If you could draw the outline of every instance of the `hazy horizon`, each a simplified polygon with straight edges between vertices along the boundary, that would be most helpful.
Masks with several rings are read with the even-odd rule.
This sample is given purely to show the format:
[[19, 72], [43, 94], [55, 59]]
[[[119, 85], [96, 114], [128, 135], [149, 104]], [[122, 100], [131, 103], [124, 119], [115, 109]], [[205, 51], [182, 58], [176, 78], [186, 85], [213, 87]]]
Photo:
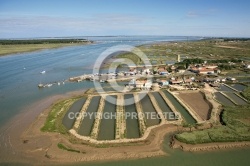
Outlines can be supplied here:
[[0, 38], [32, 38], [82, 36], [132, 36], [136, 35], [167, 36], [194, 36], [217, 37], [250, 37], [250, 12], [248, 9], [250, 2], [246, 0], [235, 1], [217, 0], [202, 1], [192, 0], [188, 1], [182, 0], [173, 1], [155, 0], [136, 1], [128, 0], [127, 2], [114, 0], [100, 1], [95, 0], [91, 1], [65, 1], [67, 0], [59, 1], [36, 1], [26, 0], [22, 1], [12, 0], [8, 1], [4, 0], [0, 0]]
[[230, 38], [228, 39], [233, 38], [231, 39], [244, 38], [242, 39], [246, 38], [246, 39], [250, 38], [250, 37], [231, 36], [225, 36], [227, 37], [221, 36], [182, 36], [174, 35], [176, 36], [166, 35], [91, 35], [89, 36], [52, 36], [38, 37], [28, 37], [10, 38], [0, 38], [0, 40], [25, 40], [42, 39], [82, 39], [86, 39], [90, 37], [123, 37], [185, 37], [189, 38], [188, 37], [204, 38]]

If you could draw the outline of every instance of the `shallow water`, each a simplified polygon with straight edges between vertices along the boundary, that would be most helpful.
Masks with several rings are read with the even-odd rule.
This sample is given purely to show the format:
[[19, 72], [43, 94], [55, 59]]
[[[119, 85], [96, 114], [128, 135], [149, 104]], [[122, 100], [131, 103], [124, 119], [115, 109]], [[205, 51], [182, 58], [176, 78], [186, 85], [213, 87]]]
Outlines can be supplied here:
[[118, 161], [100, 162], [95, 162], [76, 164], [72, 164], [74, 165], [93, 166], [137, 166], [141, 165], [146, 166], [150, 166], [154, 165], [159, 166], [233, 166], [237, 165], [241, 166], [245, 166], [249, 165], [250, 160], [249, 156], [250, 152], [250, 149], [236, 149], [218, 150], [207, 152], [184, 152], [180, 150], [176, 149], [174, 150], [170, 148], [169, 147], [169, 135], [167, 135], [164, 140], [163, 146], [163, 150], [169, 155], [167, 156], [157, 157], [140, 159], [122, 160]]
[[224, 85], [219, 85], [221, 86], [217, 89], [220, 91], [225, 91], [232, 92], [236, 92], [234, 90]]
[[215, 92], [215, 97], [222, 105], [231, 106], [235, 106], [235, 104], [223, 95], [221, 93], [217, 92]]
[[[126, 119], [126, 137], [129, 138], [139, 138], [140, 136], [139, 125], [138, 121], [138, 117], [137, 115], [135, 119], [133, 116], [128, 116]], [[125, 111], [126, 113], [130, 113], [131, 115], [137, 113], [135, 104], [127, 105], [126, 100], [125, 101]], [[128, 99], [133, 98], [133, 94], [126, 94], [125, 96], [124, 94], [124, 99]]]
[[73, 116], [74, 118], [71, 117], [72, 113], [74, 115], [79, 112], [80, 112], [82, 107], [86, 100], [86, 97], [84, 97], [80, 99], [75, 102], [74, 102], [65, 115], [62, 121], [62, 123], [68, 130], [72, 128], [76, 119], [75, 116]]
[[245, 85], [239, 84], [231, 84], [230, 86], [234, 88], [239, 91], [243, 91], [246, 87]]
[[85, 116], [82, 121], [82, 122], [78, 131], [79, 134], [85, 136], [90, 136], [91, 132], [94, 122], [95, 119], [93, 114], [97, 112], [99, 104], [98, 104], [101, 98], [100, 96], [94, 96], [91, 101], [89, 105], [89, 106], [86, 111], [87, 115], [88, 115], [90, 116]]
[[140, 100], [142, 107], [142, 109], [145, 115], [146, 122], [146, 126], [148, 127], [152, 126], [157, 125], [160, 123], [160, 118], [155, 117], [158, 115], [148, 95], [145, 95], [145, 97], [142, 98], [142, 96], [144, 96], [144, 94], [139, 94], [139, 96], [141, 100]]
[[[157, 102], [163, 113], [174, 113], [172, 111], [167, 104], [160, 94], [157, 92], [152, 92], [153, 95], [157, 101]], [[171, 118], [171, 114], [169, 114], [169, 117], [168, 114], [166, 114], [167, 116], [164, 118], [169, 121], [175, 120]]]
[[228, 96], [239, 105], [247, 105], [248, 103], [236, 95], [237, 94], [226, 92], [227, 97]]
[[165, 90], [163, 91], [166, 96], [172, 103], [179, 113], [180, 113], [187, 123], [191, 124], [195, 124], [196, 122], [195, 120], [182, 105], [172, 96], [173, 95], [169, 93], [169, 92]]
[[[98, 140], [111, 140], [115, 139], [115, 135], [116, 119], [114, 116], [110, 117], [112, 116], [110, 115], [115, 115], [116, 111], [116, 105], [113, 104], [105, 100], [105, 104], [103, 112], [103, 118], [101, 119], [100, 128], [98, 135]], [[110, 102], [111, 98], [111, 97], [115, 100], [112, 101], [116, 102], [116, 100], [117, 96], [112, 95], [112, 96], [108, 96], [106, 97]], [[109, 116], [105, 116], [105, 114], [107, 115]]]

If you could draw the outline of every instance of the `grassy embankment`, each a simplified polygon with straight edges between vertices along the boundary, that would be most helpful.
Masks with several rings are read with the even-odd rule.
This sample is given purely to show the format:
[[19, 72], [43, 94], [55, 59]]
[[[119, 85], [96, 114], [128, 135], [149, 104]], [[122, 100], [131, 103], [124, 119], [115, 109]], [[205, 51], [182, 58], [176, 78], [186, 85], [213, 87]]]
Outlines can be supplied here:
[[57, 132], [62, 134], [66, 134], [67, 133], [67, 129], [63, 126], [62, 121], [63, 118], [67, 111], [75, 101], [79, 99], [81, 97], [77, 97], [73, 98], [60, 101], [52, 106], [51, 110], [48, 115], [43, 127], [42, 126], [41, 131], [46, 132]]
[[42, 40], [0, 40], [0, 56], [11, 54], [36, 51], [44, 49], [51, 49], [63, 47], [79, 45], [83, 45], [91, 43], [89, 41], [73, 39], [44, 39]]
[[241, 94], [247, 99], [250, 101], [250, 86], [248, 86]]
[[208, 143], [215, 142], [233, 142], [246, 141], [250, 141], [250, 111], [250, 106], [248, 105], [246, 106], [228, 107], [224, 108], [224, 110], [222, 116], [223, 122], [226, 124], [222, 126], [212, 127], [214, 128], [198, 131], [186, 132], [179, 134], [176, 135], [177, 140], [178, 140], [185, 143], [192, 144]]

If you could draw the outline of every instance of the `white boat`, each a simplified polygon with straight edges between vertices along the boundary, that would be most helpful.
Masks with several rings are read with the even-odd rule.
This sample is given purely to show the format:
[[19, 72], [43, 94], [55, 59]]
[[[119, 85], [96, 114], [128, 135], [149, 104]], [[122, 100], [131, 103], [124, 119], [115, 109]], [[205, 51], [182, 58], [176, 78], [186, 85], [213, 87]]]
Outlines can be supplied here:
[[39, 89], [40, 88], [43, 88], [44, 86], [44, 85], [40, 83], [41, 84], [38, 84]]
[[47, 72], [45, 70], [40, 72], [41, 74], [45, 74]]
[[100, 83], [104, 83], [105, 81], [104, 80], [100, 80]]
[[60, 85], [60, 82], [56, 83], [59, 85]]
[[47, 84], [48, 87], [51, 87], [53, 85], [51, 84]]

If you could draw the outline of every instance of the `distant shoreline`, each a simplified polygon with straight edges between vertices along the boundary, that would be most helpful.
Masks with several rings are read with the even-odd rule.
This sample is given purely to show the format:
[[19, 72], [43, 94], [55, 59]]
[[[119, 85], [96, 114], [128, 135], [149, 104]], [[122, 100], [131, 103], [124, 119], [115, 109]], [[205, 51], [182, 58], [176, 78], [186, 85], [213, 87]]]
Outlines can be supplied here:
[[[18, 39], [12, 40], [0, 39], [0, 57], [8, 55], [17, 55], [22, 53], [26, 53], [44, 50], [45, 49], [53, 49], [66, 47], [73, 46], [86, 45], [94, 43], [94, 41], [90, 41], [85, 39], [72, 39], [68, 38], [62, 39], [41, 39], [37, 38], [39, 39]], [[188, 42], [190, 43], [198, 41], [203, 41], [207, 40], [216, 41], [249, 41], [250, 39], [250, 38], [227, 38], [219, 37], [215, 38], [211, 37], [207, 37], [202, 39], [196, 40], [189, 39]], [[186, 42], [186, 40], [174, 40], [172, 41], [161, 41], [156, 43], [173, 43]], [[234, 48], [240, 49], [236, 47], [222, 46], [218, 46], [218, 48], [225, 48], [223, 47], [230, 48]], [[147, 43], [149, 44], [144, 44], [136, 46], [138, 47], [146, 45], [152, 45], [155, 43]], [[113, 37], [111, 36], [104, 36], [107, 37]]]
[[[94, 42], [92, 41], [75, 42], [65, 41], [67, 42], [62, 41], [61, 43], [59, 39], [58, 42], [52, 42], [36, 43], [38, 42], [30, 43], [24, 43], [26, 42], [16, 43], [14, 42], [13, 44], [8, 42], [7, 41], [11, 41], [10, 40], [6, 40], [6, 41], [7, 43], [4, 43], [4, 44], [0, 42], [0, 57], [8, 55], [17, 55], [22, 53], [26, 53], [39, 51], [47, 49], [54, 49], [66, 47], [75, 46], [86, 45], [91, 44]], [[24, 41], [26, 41], [25, 39]], [[29, 41], [28, 39], [27, 41]]]

